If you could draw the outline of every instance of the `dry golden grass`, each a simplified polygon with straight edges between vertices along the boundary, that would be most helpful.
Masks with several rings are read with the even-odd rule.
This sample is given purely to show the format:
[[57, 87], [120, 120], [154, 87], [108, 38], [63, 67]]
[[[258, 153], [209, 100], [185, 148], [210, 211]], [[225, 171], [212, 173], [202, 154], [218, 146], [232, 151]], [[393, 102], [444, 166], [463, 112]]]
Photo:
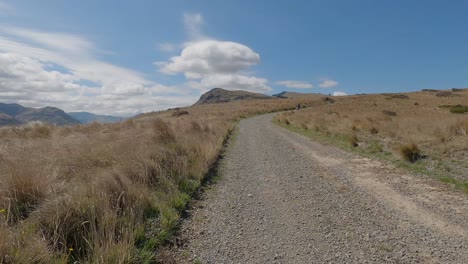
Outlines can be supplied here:
[[305, 105], [312, 101], [317, 101], [316, 97], [305, 98], [252, 101], [200, 106], [146, 114], [120, 123], [103, 125], [97, 123], [68, 127], [57, 127], [36, 123], [20, 127], [0, 128], [0, 233], [0, 263], [101, 263], [154, 263], [154, 250], [174, 232], [181, 213], [193, 193], [198, 187], [222, 149], [222, 142], [240, 118], [262, 113], [295, 108], [298, 103]]
[[468, 113], [454, 113], [451, 106], [461, 109], [460, 105], [466, 105], [468, 101], [468, 89], [461, 90], [437, 92], [433, 91], [426, 91], [401, 94], [388, 94], [360, 95], [336, 97], [332, 100], [324, 98], [307, 109], [282, 113], [276, 117], [279, 122], [323, 134], [350, 138], [350, 143], [364, 150], [374, 149], [373, 151], [390, 153], [394, 156], [409, 159], [405, 154], [414, 155], [412, 151], [406, 151], [406, 147], [418, 148], [423, 156], [428, 156], [427, 165], [431, 166], [430, 161], [442, 159], [455, 161], [452, 173], [457, 178], [468, 180], [468, 159], [467, 155], [468, 147]]

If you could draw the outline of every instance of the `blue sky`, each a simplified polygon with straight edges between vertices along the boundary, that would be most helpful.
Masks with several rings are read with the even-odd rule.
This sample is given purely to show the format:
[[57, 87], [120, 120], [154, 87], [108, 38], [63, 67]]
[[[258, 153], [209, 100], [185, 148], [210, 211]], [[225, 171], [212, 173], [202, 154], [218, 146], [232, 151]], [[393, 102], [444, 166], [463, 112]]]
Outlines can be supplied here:
[[71, 111], [87, 111], [105, 114], [126, 115], [193, 104], [203, 92], [215, 87], [246, 90], [271, 94], [285, 90], [301, 92], [316, 92], [330, 94], [345, 94], [413, 91], [425, 88], [445, 89], [468, 86], [468, 1], [377, 1], [373, 0], [273, 1], [262, 0], [186, 1], [96, 1], [86, 0], [76, 1], [46, 0], [40, 1], [0, 0], [0, 102], [15, 102], [34, 107], [55, 106]]

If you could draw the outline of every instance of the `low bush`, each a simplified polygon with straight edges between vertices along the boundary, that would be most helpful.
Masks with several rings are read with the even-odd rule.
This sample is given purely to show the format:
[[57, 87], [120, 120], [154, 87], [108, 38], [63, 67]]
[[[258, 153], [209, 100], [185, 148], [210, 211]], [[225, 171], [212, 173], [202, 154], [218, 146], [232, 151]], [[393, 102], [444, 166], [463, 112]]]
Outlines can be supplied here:
[[387, 115], [390, 116], [397, 116], [397, 113], [393, 111], [385, 110], [382, 111], [382, 112]]
[[435, 95], [435, 96], [440, 97], [457, 97], [460, 95], [447, 91], [439, 91], [441, 92], [437, 92]]
[[391, 95], [390, 98], [401, 99], [409, 99], [409, 96], [408, 96], [404, 94], [394, 94], [396, 95]]
[[451, 113], [462, 114], [468, 112], [468, 106], [462, 105], [457, 105], [453, 106], [450, 110]]
[[412, 143], [413, 144], [404, 145], [400, 147], [400, 153], [405, 160], [411, 162], [415, 162], [421, 158], [421, 154], [420, 150], [416, 144]]
[[181, 110], [179, 109], [175, 111], [174, 111], [172, 115], [174, 117], [179, 117], [185, 115], [189, 115], [189, 112], [185, 110]]
[[449, 109], [451, 113], [460, 114], [462, 114], [468, 112], [468, 106], [463, 105], [459, 104], [455, 105], [440, 105], [439, 108]]

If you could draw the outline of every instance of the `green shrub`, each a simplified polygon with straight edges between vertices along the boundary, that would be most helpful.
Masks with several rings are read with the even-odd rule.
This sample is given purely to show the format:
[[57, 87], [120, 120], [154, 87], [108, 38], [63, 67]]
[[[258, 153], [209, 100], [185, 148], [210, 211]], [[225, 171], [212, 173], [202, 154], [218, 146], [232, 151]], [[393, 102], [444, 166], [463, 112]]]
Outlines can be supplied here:
[[450, 110], [451, 113], [462, 114], [468, 112], [468, 106], [460, 105], [457, 105], [453, 106]]
[[451, 113], [460, 114], [462, 114], [468, 112], [468, 106], [464, 105], [463, 105], [457, 104], [459, 105], [442, 105], [438, 107], [441, 108], [449, 109]]

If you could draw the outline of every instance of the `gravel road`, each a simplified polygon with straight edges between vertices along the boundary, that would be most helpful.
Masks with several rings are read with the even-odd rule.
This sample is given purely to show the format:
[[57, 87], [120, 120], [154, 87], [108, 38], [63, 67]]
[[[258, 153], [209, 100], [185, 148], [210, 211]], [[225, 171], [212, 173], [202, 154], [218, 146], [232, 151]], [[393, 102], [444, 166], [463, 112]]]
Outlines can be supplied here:
[[468, 196], [434, 180], [421, 176], [413, 175], [387, 164], [357, 156], [326, 145], [319, 144], [271, 123], [272, 114], [246, 119], [240, 122], [237, 137], [229, 147], [221, 166], [221, 178], [190, 210], [190, 217], [183, 223], [180, 236], [183, 243], [174, 250], [176, 263], [193, 263], [198, 260], [204, 263], [435, 263], [468, 263]]

